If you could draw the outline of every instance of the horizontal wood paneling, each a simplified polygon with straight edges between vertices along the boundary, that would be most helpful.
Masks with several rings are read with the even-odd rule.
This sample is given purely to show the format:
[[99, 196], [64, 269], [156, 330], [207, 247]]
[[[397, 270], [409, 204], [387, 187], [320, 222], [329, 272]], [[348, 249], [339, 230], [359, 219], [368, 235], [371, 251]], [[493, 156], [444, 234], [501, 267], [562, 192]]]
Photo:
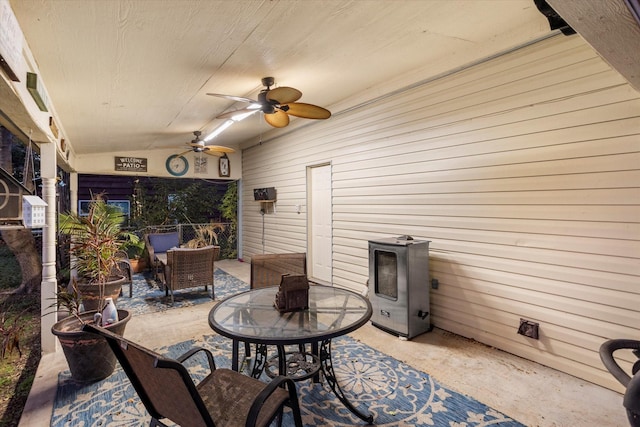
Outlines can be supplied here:
[[[404, 234], [431, 241], [430, 274], [441, 283], [431, 294], [433, 323], [438, 327], [469, 337], [614, 389], [621, 390], [602, 365], [596, 350], [608, 338], [637, 338], [640, 334], [640, 107], [640, 95], [577, 37], [557, 37], [356, 109], [284, 134], [243, 152], [244, 251], [249, 258], [253, 253], [304, 251], [306, 247], [306, 167], [328, 162], [332, 163], [333, 285], [361, 291], [368, 280], [368, 240]], [[261, 216], [250, 189], [268, 186], [277, 187], [276, 212]], [[515, 334], [521, 317], [540, 323], [541, 340], [535, 341]], [[295, 205], [304, 207], [299, 215]]]

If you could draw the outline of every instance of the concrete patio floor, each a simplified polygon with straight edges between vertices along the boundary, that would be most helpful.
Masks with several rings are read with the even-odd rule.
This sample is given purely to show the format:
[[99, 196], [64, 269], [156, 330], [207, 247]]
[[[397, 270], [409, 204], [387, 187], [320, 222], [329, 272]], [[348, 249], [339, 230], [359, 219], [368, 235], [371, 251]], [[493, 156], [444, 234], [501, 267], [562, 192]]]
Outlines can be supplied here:
[[[620, 394], [557, 371], [436, 328], [433, 332], [423, 334], [410, 341], [402, 341], [374, 327], [370, 323], [349, 335], [428, 374], [448, 388], [472, 397], [528, 426], [552, 427], [609, 426], [623, 427], [628, 425]], [[157, 348], [214, 333], [208, 326], [207, 316], [215, 302], [157, 313], [134, 316], [127, 326], [125, 336], [150, 348]], [[61, 350], [42, 357], [19, 427], [49, 426], [57, 384], [58, 373], [68, 368]], [[249, 283], [249, 264], [231, 260], [218, 261], [215, 266]]]

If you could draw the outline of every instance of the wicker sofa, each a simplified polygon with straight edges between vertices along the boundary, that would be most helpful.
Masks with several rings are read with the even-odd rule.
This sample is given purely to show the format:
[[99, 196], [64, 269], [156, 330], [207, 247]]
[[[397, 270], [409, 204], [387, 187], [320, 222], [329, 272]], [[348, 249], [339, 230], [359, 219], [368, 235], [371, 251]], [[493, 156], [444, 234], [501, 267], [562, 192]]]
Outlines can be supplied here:
[[203, 286], [206, 292], [210, 285], [212, 289], [210, 297], [214, 299], [214, 260], [219, 256], [220, 246], [206, 246], [202, 248], [179, 248], [171, 249], [166, 252], [167, 258], [166, 264], [163, 265], [166, 295], [171, 294], [171, 302], [174, 303], [174, 291], [189, 288]]
[[306, 257], [306, 253], [282, 253], [278, 254], [262, 254], [254, 255], [251, 259], [250, 289], [272, 286], [277, 286], [281, 283], [282, 275], [286, 274], [307, 275]]

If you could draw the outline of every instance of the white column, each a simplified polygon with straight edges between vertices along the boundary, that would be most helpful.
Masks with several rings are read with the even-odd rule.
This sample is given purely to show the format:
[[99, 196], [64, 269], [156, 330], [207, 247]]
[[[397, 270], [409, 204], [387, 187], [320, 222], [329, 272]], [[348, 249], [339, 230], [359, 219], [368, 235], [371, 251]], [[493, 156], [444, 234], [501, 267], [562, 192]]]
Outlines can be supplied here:
[[73, 171], [70, 175], [70, 190], [69, 188], [70, 196], [70, 207], [71, 211], [77, 213], [78, 207], [78, 174]]
[[48, 308], [56, 297], [57, 286], [56, 269], [56, 230], [57, 226], [56, 179], [56, 146], [52, 143], [44, 143], [40, 145], [41, 155], [41, 170], [43, 199], [47, 203], [45, 225], [43, 229], [42, 270], [41, 295], [41, 311], [43, 315], [41, 319], [41, 344], [43, 353], [51, 353], [56, 351], [57, 345], [57, 340], [51, 332], [51, 327], [57, 320], [57, 314], [44, 314], [51, 312]]

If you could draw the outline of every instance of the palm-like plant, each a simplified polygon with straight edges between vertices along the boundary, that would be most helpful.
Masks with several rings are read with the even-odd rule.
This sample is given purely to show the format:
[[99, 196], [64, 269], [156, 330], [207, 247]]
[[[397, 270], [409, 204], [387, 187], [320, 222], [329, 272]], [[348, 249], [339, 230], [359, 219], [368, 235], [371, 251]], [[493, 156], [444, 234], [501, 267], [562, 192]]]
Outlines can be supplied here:
[[103, 288], [104, 284], [120, 274], [117, 252], [121, 250], [127, 242], [138, 242], [138, 238], [135, 234], [121, 231], [121, 226], [125, 218], [121, 210], [114, 206], [107, 204], [101, 195], [93, 196], [87, 216], [82, 216], [75, 212], [60, 214], [60, 231], [71, 236], [70, 253], [72, 257], [72, 267], [76, 270], [79, 281], [100, 286], [100, 301], [104, 299]]
[[199, 248], [211, 245], [218, 245], [218, 231], [224, 231], [225, 225], [218, 223], [211, 223], [209, 224], [196, 226], [195, 230], [195, 237], [191, 240], [187, 242], [186, 247], [191, 248]]

